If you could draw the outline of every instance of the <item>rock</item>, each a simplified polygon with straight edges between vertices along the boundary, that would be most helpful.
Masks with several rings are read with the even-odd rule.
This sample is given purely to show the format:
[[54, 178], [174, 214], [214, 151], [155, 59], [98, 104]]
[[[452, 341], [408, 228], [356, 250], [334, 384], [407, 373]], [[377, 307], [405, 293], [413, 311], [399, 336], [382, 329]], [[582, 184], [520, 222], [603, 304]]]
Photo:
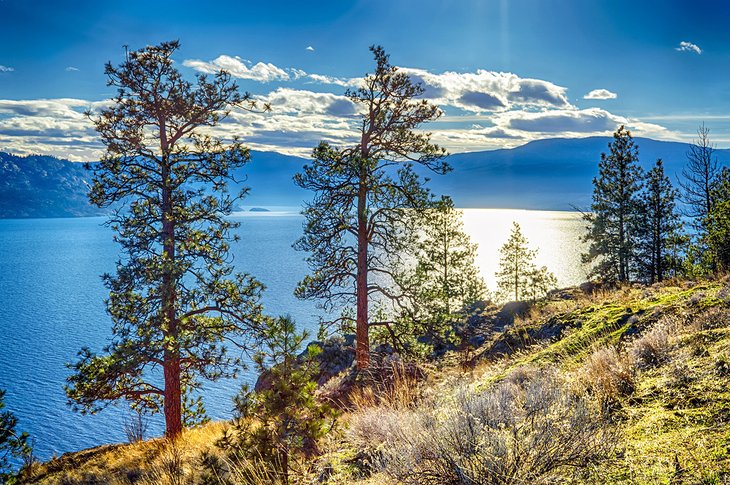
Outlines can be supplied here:
[[[314, 378], [318, 385], [322, 385], [334, 376], [349, 368], [353, 365], [355, 358], [355, 351], [354, 347], [355, 335], [348, 334], [343, 337], [333, 337], [322, 342], [316, 341], [310, 342], [307, 347], [298, 357], [298, 362], [303, 362], [309, 352], [309, 348], [313, 346], [318, 346], [321, 350], [316, 359], [319, 365], [319, 369]], [[271, 388], [271, 376], [269, 371], [265, 371], [259, 375], [254, 388], [255, 392]]]
[[601, 284], [597, 282], [588, 281], [583, 283], [578, 287], [583, 293], [587, 295], [591, 295], [602, 287], [602, 284]]

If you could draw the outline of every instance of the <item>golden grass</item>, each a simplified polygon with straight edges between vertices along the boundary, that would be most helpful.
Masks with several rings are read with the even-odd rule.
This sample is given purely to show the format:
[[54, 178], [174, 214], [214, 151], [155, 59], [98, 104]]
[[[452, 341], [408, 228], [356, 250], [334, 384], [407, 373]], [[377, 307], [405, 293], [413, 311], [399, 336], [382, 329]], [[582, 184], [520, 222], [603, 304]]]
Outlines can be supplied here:
[[[169, 463], [171, 454], [178, 453], [183, 464], [183, 475], [188, 476], [193, 474], [193, 465], [203, 451], [212, 449], [216, 440], [220, 437], [228, 424], [224, 422], [214, 422], [206, 425], [184, 430], [183, 436], [173, 445], [167, 440], [160, 438], [129, 444], [106, 445], [75, 453], [68, 453], [44, 463], [34, 466], [29, 476], [24, 479], [26, 483], [46, 484], [107, 483], [111, 485], [120, 485], [138, 482], [143, 483], [144, 478], [159, 477], [160, 470], [165, 463]], [[157, 480], [161, 483], [167, 480]]]

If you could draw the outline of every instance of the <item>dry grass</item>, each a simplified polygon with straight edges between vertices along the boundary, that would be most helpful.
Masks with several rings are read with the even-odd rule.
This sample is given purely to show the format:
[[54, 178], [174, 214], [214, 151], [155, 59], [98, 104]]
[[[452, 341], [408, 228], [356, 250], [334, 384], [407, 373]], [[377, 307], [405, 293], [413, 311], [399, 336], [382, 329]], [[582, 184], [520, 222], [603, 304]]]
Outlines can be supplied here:
[[347, 435], [351, 445], [364, 452], [374, 471], [378, 471], [402, 483], [488, 483], [497, 484], [530, 483], [573, 476], [573, 471], [606, 456], [616, 440], [606, 422], [591, 409], [590, 403], [571, 392], [565, 382], [552, 370], [522, 369], [489, 390], [479, 391], [467, 386], [458, 386], [440, 399], [424, 403], [414, 410], [372, 408], [360, 411], [352, 417]]
[[665, 319], [663, 319], [630, 343], [628, 350], [637, 367], [641, 369], [646, 369], [660, 364], [666, 361], [669, 353], [669, 342], [671, 331], [676, 330], [676, 326]]
[[577, 373], [576, 383], [581, 390], [586, 390], [596, 398], [603, 412], [609, 412], [621, 406], [621, 401], [635, 390], [636, 382], [636, 375], [633, 363], [628, 354], [619, 352], [614, 346], [599, 349], [589, 356], [583, 366]]
[[132, 483], [158, 483], [162, 485], [181, 483], [192, 483], [197, 474], [195, 463], [197, 459], [204, 451], [212, 449], [216, 441], [228, 425], [219, 421], [200, 427], [185, 430], [179, 441], [173, 445], [162, 438], [125, 445], [108, 445], [72, 454], [67, 454], [35, 467], [30, 477], [26, 478], [27, 483], [68, 485], [83, 484], [97, 484], [124, 485]]
[[423, 382], [427, 376], [427, 371], [423, 365], [397, 360], [385, 362], [378, 366], [371, 367], [361, 378], [360, 385], [354, 388], [350, 396], [350, 402], [353, 409], [362, 409], [378, 406], [390, 409], [404, 409], [413, 408], [420, 401], [424, 387]]
[[[616, 290], [601, 289], [589, 296], [575, 292], [572, 299], [541, 302], [507, 331], [537, 329], [551, 320], [565, 326], [558, 339], [533, 341], [494, 361], [480, 360], [468, 371], [444, 358], [438, 370], [392, 360], [356, 378], [346, 374], [325, 387], [347, 387], [349, 410], [339, 420], [336, 429], [319, 443], [321, 452], [292, 483], [531, 483], [730, 483], [730, 426], [730, 393], [726, 384], [730, 369], [730, 286], [715, 282], [671, 282], [649, 287], [626, 287]], [[218, 423], [187, 432], [175, 449], [161, 440], [101, 448], [66, 457], [36, 467], [36, 483], [172, 484], [176, 483], [271, 484], [277, 481], [254, 461], [226, 461], [226, 477], [206, 473], [200, 458], [227, 460], [213, 445], [226, 425]], [[618, 435], [621, 439], [615, 454], [609, 453]]]

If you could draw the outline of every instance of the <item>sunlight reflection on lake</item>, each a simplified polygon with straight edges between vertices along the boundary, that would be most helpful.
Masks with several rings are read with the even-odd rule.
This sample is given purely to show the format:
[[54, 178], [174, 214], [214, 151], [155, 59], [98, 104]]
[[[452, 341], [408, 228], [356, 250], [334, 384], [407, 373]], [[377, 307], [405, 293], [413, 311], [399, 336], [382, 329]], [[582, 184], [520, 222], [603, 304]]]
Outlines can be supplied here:
[[585, 231], [585, 224], [581, 219], [579, 212], [511, 210], [507, 209], [463, 209], [464, 229], [478, 245], [477, 263], [490, 291], [494, 291], [496, 287], [495, 273], [499, 268], [499, 249], [508, 240], [514, 221], [520, 224], [523, 235], [528, 239], [530, 249], [539, 249], [535, 262], [539, 266], [544, 265], [555, 274], [559, 287], [574, 286], [587, 280], [587, 268], [581, 262], [581, 253], [585, 251], [587, 246], [580, 240]]

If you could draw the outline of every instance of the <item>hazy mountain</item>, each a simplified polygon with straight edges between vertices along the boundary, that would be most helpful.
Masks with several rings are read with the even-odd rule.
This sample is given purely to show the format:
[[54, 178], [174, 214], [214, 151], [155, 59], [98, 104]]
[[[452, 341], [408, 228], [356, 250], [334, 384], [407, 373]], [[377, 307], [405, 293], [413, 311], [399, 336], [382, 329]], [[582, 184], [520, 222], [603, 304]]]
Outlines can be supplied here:
[[[73, 217], [80, 216], [103, 215], [103, 211], [89, 204], [87, 194], [92, 174], [84, 168], [83, 164], [48, 156], [33, 155], [21, 156], [0, 152], [0, 218]], [[252, 152], [252, 161], [235, 175], [244, 182], [240, 185], [255, 188], [243, 202], [247, 205], [300, 205], [308, 194], [293, 184], [292, 177], [305, 163], [304, 159], [286, 156], [271, 152]]]
[[102, 213], [90, 205], [86, 195], [91, 175], [85, 171], [82, 164], [67, 161], [48, 156], [34, 155], [23, 157], [0, 152], [0, 218], [57, 217], [66, 217], [96, 215]]
[[[589, 207], [592, 190], [592, 179], [596, 174], [601, 152], [606, 152], [610, 137], [591, 137], [579, 139], [551, 139], [536, 141], [516, 148], [451, 155], [448, 159], [455, 170], [445, 176], [431, 175], [430, 187], [436, 194], [451, 194], [458, 206], [567, 210], [574, 206]], [[87, 203], [86, 194], [90, 176], [80, 164], [45, 156], [21, 157], [0, 152], [0, 217], [63, 217], [101, 214]], [[252, 152], [252, 161], [236, 174], [251, 191], [242, 204], [249, 206], [298, 206], [311, 195], [294, 185], [292, 177], [308, 161], [303, 158], [282, 155], [272, 152]], [[647, 169], [660, 157], [664, 160], [666, 169], [676, 185], [674, 174], [678, 174], [686, 162], [687, 144], [638, 138], [640, 163]], [[717, 150], [718, 159], [726, 164], [730, 161], [730, 149]]]
[[[568, 210], [575, 206], [586, 208], [590, 205], [593, 177], [597, 175], [601, 152], [608, 152], [609, 137], [592, 137], [579, 139], [549, 139], [536, 141], [514, 148], [452, 155], [449, 160], [455, 170], [445, 176], [433, 176], [431, 186], [436, 193], [452, 194], [457, 206], [464, 207], [484, 207]], [[650, 168], [658, 158], [662, 159], [673, 184], [678, 185], [674, 174], [679, 175], [686, 161], [688, 144], [635, 138], [639, 151], [639, 161], [644, 168]], [[730, 149], [717, 150], [717, 158], [724, 163], [730, 162]]]

